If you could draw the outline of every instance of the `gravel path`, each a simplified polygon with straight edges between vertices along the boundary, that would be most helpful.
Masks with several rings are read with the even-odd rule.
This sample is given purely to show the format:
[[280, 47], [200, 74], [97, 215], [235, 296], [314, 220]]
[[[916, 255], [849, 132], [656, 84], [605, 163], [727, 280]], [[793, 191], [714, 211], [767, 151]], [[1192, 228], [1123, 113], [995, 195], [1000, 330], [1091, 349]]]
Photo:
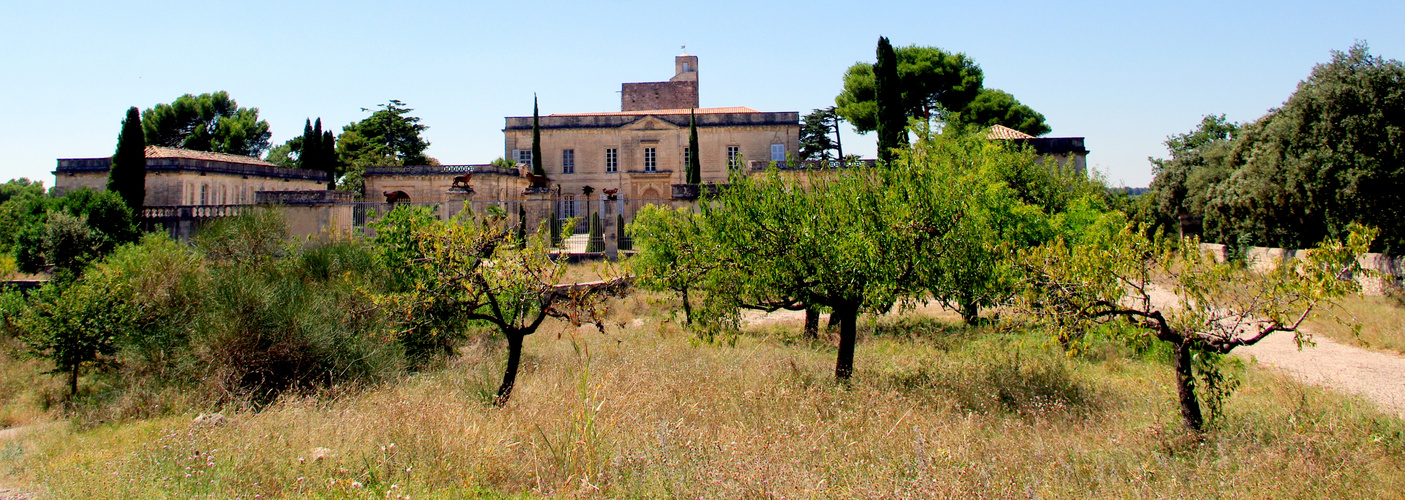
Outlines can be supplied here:
[[1299, 352], [1292, 335], [1280, 332], [1269, 336], [1255, 345], [1236, 349], [1233, 353], [1245, 359], [1256, 359], [1259, 363], [1285, 372], [1306, 383], [1362, 396], [1376, 403], [1382, 411], [1394, 413], [1405, 419], [1405, 357], [1344, 345], [1324, 336], [1313, 336], [1314, 346], [1305, 345]]

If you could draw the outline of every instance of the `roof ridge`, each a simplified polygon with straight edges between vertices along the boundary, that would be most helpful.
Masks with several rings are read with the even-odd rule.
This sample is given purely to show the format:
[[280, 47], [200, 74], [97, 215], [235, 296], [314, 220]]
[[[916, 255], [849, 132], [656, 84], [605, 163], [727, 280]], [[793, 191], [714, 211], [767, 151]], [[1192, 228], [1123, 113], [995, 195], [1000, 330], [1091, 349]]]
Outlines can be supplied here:
[[256, 157], [232, 154], [151, 145], [146, 147], [144, 155], [148, 158], [182, 158], [212, 161], [219, 161], [229, 163], [277, 167], [281, 166]]

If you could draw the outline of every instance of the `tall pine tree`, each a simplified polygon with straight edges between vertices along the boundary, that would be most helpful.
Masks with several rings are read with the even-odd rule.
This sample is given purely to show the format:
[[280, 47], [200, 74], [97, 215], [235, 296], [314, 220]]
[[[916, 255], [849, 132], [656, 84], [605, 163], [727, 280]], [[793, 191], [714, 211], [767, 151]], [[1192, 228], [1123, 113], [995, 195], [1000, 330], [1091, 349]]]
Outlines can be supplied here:
[[908, 145], [906, 128], [907, 120], [902, 104], [901, 88], [897, 73], [897, 62], [895, 53], [887, 37], [880, 37], [876, 51], [877, 60], [874, 66], [875, 87], [877, 111], [878, 154], [881, 161], [888, 162], [894, 158], [893, 149], [904, 148]]
[[532, 138], [532, 156], [531, 161], [533, 174], [540, 177], [546, 177], [546, 173], [544, 169], [542, 156], [538, 106], [537, 97], [534, 92], [534, 100]]
[[694, 110], [690, 110], [689, 159], [686, 174], [686, 184], [701, 184], [700, 165], [700, 158], [699, 141]]
[[144, 203], [146, 167], [145, 158], [145, 138], [138, 108], [132, 106], [127, 112], [118, 141], [116, 151], [112, 158], [107, 189], [119, 194], [134, 214], [140, 214]]

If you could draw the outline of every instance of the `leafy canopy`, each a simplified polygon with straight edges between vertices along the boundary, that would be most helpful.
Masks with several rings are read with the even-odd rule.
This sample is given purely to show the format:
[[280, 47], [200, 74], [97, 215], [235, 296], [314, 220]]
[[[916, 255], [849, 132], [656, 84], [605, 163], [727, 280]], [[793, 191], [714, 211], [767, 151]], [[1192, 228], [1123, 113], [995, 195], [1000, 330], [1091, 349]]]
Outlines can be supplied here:
[[[424, 154], [430, 143], [420, 136], [429, 127], [419, 123], [421, 118], [408, 114], [413, 110], [398, 100], [391, 100], [387, 103], [379, 105], [371, 115], [361, 121], [346, 125], [336, 139], [335, 148], [338, 164], [347, 175], [340, 188], [359, 192], [364, 189], [363, 174], [367, 166], [408, 165], [421, 165], [430, 164], [434, 161]], [[371, 111], [367, 107], [362, 111]]]
[[[983, 73], [979, 66], [965, 54], [948, 52], [938, 48], [913, 45], [894, 49], [897, 59], [897, 75], [901, 89], [904, 116], [925, 121], [940, 121], [949, 126], [981, 128], [999, 124], [1036, 136], [1050, 132], [1044, 116], [1018, 101], [1009, 93], [983, 87]], [[878, 113], [875, 76], [872, 63], [859, 62], [849, 67], [844, 76], [843, 89], [835, 100], [839, 116], [852, 123], [859, 132], [875, 131], [878, 127]]]
[[1169, 160], [1152, 160], [1157, 173], [1151, 189], [1157, 201], [1157, 217], [1165, 223], [1183, 212], [1203, 216], [1206, 239], [1233, 245], [1261, 245], [1304, 249], [1326, 239], [1344, 239], [1355, 222], [1379, 228], [1380, 234], [1375, 244], [1377, 250], [1397, 254], [1405, 250], [1405, 64], [1371, 55], [1363, 42], [1344, 52], [1333, 52], [1331, 62], [1317, 65], [1283, 106], [1244, 126], [1226, 123], [1222, 117], [1208, 117], [1191, 133], [1171, 137], [1166, 143], [1172, 154]]
[[269, 124], [258, 117], [258, 108], [242, 108], [224, 91], [197, 95], [185, 94], [169, 104], [158, 104], [142, 112], [141, 121], [147, 145], [169, 147], [259, 157], [269, 148], [271, 136]]

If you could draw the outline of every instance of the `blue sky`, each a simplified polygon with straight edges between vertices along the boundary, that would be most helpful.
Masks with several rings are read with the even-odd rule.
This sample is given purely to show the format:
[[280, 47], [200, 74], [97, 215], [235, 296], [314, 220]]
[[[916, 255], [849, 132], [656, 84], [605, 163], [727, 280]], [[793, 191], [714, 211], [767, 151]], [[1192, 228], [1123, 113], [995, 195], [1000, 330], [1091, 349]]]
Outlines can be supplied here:
[[[362, 110], [395, 98], [407, 103], [428, 127], [429, 154], [446, 163], [483, 163], [503, 155], [503, 117], [530, 115], [532, 92], [540, 94], [543, 114], [618, 110], [620, 82], [667, 80], [681, 44], [699, 58], [701, 106], [747, 106], [766, 111], [807, 111], [832, 104], [848, 65], [872, 60], [877, 36], [888, 36], [895, 45], [929, 45], [968, 54], [984, 69], [986, 86], [1005, 90], [1046, 116], [1055, 136], [1086, 136], [1090, 164], [1105, 172], [1113, 185], [1146, 186], [1151, 177], [1147, 156], [1165, 156], [1164, 138], [1190, 130], [1204, 114], [1223, 113], [1236, 122], [1253, 120], [1284, 101], [1315, 64], [1363, 39], [1377, 56], [1405, 60], [1405, 2], [1077, 2], [595, 2], [147, 2], [6, 1], [0, 2], [0, 179], [31, 177], [52, 185], [55, 158], [110, 156], [126, 108], [172, 101], [181, 94], [227, 90], [243, 106], [257, 107], [272, 127], [275, 145], [301, 132], [305, 118], [319, 117], [336, 128], [367, 116]], [[845, 136], [846, 152], [874, 153], [874, 135]]]

